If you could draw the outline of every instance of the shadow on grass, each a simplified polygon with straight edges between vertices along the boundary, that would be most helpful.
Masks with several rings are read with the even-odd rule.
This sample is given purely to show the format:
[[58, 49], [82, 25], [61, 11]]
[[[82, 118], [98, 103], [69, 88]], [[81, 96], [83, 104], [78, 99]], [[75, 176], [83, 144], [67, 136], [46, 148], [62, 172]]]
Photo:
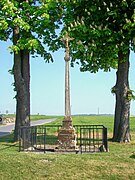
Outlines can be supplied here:
[[111, 138], [106, 139], [110, 142], [114, 142], [112, 140], [112, 138]]
[[134, 154], [129, 157], [135, 159], [135, 154]]
[[15, 142], [14, 139], [14, 134], [13, 133], [0, 138], [0, 142], [14, 143]]
[[3, 146], [0, 147], [0, 151], [3, 150], [4, 150], [14, 147], [19, 147], [18, 142], [15, 142], [14, 139], [14, 134], [13, 133], [11, 134], [0, 138], [0, 144]]
[[5, 147], [0, 148], [0, 151], [12, 148], [12, 147], [16, 147], [19, 148], [19, 146], [17, 142], [14, 144], [1, 144]]

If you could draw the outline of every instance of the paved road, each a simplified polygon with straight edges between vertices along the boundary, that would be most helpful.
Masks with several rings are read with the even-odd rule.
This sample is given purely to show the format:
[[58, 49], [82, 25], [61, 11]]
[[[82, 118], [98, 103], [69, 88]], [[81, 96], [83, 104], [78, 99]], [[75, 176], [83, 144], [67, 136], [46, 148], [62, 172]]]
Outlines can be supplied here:
[[[13, 124], [8, 125], [0, 126], [0, 137], [6, 136], [7, 135], [11, 133], [12, 131], [13, 129], [14, 131], [14, 126], [16, 125]], [[31, 126], [33, 126], [45, 124], [53, 121], [57, 119], [55, 118], [51, 119], [47, 119], [43, 120], [33, 121], [31, 122]]]

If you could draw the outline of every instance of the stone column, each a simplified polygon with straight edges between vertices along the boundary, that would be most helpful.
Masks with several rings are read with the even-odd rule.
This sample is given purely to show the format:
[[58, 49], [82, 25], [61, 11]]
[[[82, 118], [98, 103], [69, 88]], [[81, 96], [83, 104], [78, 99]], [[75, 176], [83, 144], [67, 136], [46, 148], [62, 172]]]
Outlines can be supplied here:
[[65, 118], [64, 116], [63, 126], [66, 126], [68, 129], [68, 127], [72, 126], [71, 113], [70, 98], [70, 62], [69, 47], [69, 40], [71, 40], [73, 39], [69, 37], [67, 33], [66, 35], [63, 39], [65, 46], [66, 50], [64, 60], [65, 58]]
[[69, 37], [67, 33], [66, 34], [61, 40], [65, 43], [64, 44], [66, 49], [65, 54], [65, 87], [65, 116], [63, 122], [62, 127], [59, 132], [58, 137], [59, 146], [58, 144], [58, 150], [63, 151], [76, 151], [76, 135], [75, 130], [72, 125], [71, 111], [70, 100], [70, 63], [69, 46], [69, 41], [73, 39]]

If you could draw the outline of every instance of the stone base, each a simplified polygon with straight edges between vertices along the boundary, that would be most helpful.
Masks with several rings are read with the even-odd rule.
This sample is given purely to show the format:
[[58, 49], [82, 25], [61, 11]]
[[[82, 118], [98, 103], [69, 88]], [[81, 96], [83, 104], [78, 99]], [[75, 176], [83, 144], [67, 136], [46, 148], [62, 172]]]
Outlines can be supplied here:
[[62, 152], [67, 151], [71, 151], [69, 152], [74, 151], [76, 151], [78, 149], [76, 145], [76, 136], [75, 129], [71, 126], [67, 128], [63, 127], [61, 128], [58, 134], [58, 146], [57, 151], [64, 151]]

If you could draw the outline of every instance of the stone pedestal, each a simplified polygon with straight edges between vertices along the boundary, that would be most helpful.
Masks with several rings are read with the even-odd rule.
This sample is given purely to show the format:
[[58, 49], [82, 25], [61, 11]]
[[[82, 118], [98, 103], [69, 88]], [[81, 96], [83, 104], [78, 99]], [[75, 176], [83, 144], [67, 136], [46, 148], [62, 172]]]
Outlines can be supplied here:
[[72, 122], [71, 117], [66, 117], [63, 122], [63, 125], [58, 134], [58, 144], [57, 151], [72, 152], [78, 151], [78, 149], [76, 145], [76, 135], [74, 127], [72, 126]]

